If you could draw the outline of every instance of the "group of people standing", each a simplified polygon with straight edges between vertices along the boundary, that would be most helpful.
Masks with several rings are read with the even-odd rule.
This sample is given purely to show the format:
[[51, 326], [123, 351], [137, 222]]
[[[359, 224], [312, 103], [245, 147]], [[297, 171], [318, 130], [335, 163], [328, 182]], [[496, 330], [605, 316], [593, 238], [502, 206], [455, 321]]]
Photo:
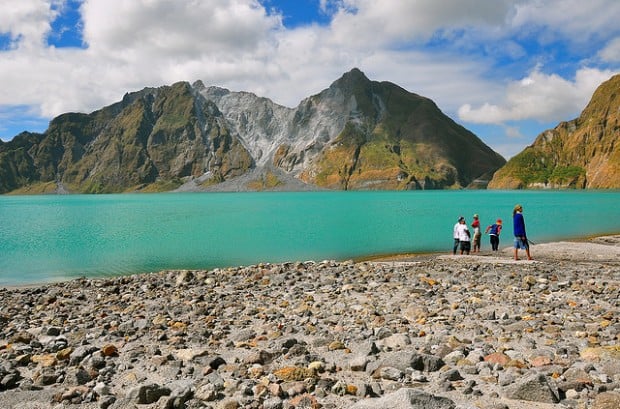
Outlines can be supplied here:
[[[464, 216], [460, 216], [453, 229], [453, 235], [454, 241], [452, 254], [456, 255], [459, 250], [461, 255], [480, 252], [482, 235], [480, 222], [478, 214], [474, 214], [471, 226], [473, 230], [473, 238]], [[525, 250], [528, 260], [532, 259], [529, 248], [529, 244], [525, 229], [525, 224], [523, 216], [523, 207], [517, 203], [513, 210], [514, 255], [514, 259], [518, 261], [518, 250], [521, 249]], [[484, 233], [489, 235], [490, 243], [493, 252], [499, 251], [499, 240], [502, 229], [502, 221], [499, 217], [495, 223], [487, 226]]]

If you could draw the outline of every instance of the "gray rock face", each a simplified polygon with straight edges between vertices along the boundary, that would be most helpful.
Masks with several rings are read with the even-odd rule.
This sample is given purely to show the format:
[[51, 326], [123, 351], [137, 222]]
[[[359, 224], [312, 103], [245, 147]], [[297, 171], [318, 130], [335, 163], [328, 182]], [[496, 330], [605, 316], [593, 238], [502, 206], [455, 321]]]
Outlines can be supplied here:
[[233, 92], [217, 87], [205, 87], [200, 83], [194, 83], [194, 87], [206, 98], [216, 104], [230, 125], [231, 129], [237, 134], [254, 159], [257, 166], [264, 166], [273, 157], [273, 153], [282, 142], [289, 139], [290, 127], [294, 114], [294, 110], [277, 104], [266, 98], [259, 97], [254, 94], [245, 92]]
[[355, 98], [346, 100], [342, 90], [336, 87], [331, 87], [323, 92], [320, 99], [317, 95], [304, 99], [295, 109], [279, 105], [268, 99], [245, 92], [233, 92], [217, 87], [205, 87], [200, 84], [194, 84], [203, 96], [217, 105], [229, 123], [230, 127], [241, 140], [256, 162], [257, 166], [264, 166], [273, 162], [276, 151], [283, 146], [288, 147], [288, 163], [279, 163], [280, 167], [296, 176], [310, 165], [323, 148], [343, 130], [346, 122], [351, 119], [351, 113], [357, 110]]

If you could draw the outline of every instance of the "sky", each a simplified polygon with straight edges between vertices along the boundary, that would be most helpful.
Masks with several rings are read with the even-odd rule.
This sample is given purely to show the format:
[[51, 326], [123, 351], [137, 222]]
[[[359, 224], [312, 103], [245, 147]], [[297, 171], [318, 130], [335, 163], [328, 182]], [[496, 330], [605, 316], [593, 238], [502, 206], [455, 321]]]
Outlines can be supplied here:
[[532, 143], [539, 133], [579, 116], [598, 86], [620, 71], [620, 0], [323, 0], [0, 0], [0, 139], [8, 141], [22, 131], [43, 132], [53, 117], [66, 112], [91, 112], [118, 101], [128, 92], [185, 81], [225, 87], [232, 91], [249, 91], [289, 107], [295, 107], [305, 98], [320, 92], [352, 68], [360, 68], [370, 80], [390, 81], [411, 92], [432, 99], [444, 113], [482, 139], [489, 146], [508, 159]]

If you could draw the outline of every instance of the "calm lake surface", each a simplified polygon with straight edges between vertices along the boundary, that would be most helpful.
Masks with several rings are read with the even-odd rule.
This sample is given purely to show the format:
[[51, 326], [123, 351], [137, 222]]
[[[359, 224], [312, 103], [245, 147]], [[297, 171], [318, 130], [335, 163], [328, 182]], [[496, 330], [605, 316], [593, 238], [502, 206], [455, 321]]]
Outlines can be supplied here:
[[[450, 252], [452, 243], [452, 229], [459, 215], [464, 215], [470, 225], [473, 213], [479, 213], [483, 228], [499, 217], [505, 221], [499, 248], [512, 244], [512, 209], [517, 202], [523, 205], [528, 235], [535, 243], [594, 235], [620, 232], [620, 191], [475, 191], [349, 192], [188, 193], [43, 196], [0, 196], [0, 285], [16, 285], [54, 281], [79, 277], [100, 277], [174, 269], [204, 269], [271, 262], [335, 259], [340, 260], [376, 255], [411, 252]], [[483, 250], [489, 250], [488, 237], [483, 237]]]

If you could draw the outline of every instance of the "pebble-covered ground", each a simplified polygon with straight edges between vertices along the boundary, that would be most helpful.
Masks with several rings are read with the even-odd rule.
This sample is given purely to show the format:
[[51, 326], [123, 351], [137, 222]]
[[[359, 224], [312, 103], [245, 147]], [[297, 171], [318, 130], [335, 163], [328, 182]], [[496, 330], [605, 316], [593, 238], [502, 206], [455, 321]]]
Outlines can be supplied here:
[[198, 271], [177, 271], [104, 279], [84, 279], [26, 288], [0, 289], [0, 408], [31, 409], [64, 408], [266, 408], [417, 408], [500, 409], [546, 408], [620, 409], [620, 235], [582, 243], [559, 243], [532, 247], [535, 261], [513, 261], [509, 248], [498, 255], [466, 256], [430, 256], [359, 262], [300, 262]]

